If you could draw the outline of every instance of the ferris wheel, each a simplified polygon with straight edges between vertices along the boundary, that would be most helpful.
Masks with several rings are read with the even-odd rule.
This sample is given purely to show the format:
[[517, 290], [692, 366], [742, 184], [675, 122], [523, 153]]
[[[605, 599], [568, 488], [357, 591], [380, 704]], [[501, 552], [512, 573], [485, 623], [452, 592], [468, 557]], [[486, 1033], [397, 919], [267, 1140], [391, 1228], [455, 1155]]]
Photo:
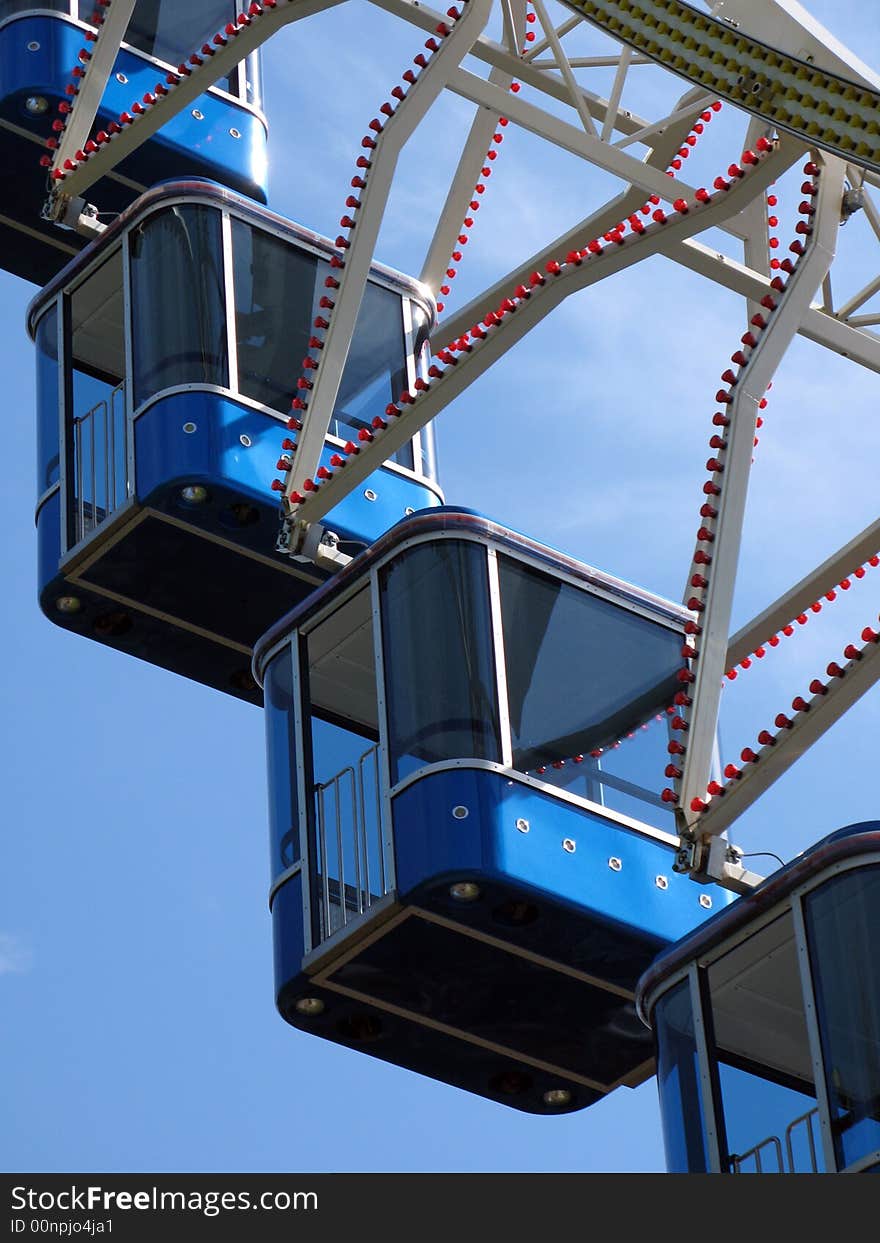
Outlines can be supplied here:
[[[282, 944], [278, 1006], [291, 1023], [532, 1112], [567, 1112], [653, 1072], [688, 1031], [709, 1064], [708, 1029], [730, 1011], [728, 975], [717, 966], [718, 997], [707, 1003], [687, 949], [726, 962], [742, 898], [764, 890], [727, 831], [876, 681], [880, 633], [868, 625], [729, 762], [719, 761], [718, 722], [723, 689], [880, 565], [880, 523], [873, 522], [734, 632], [732, 618], [750, 481], [774, 375], [799, 336], [869, 370], [880, 370], [876, 278], [845, 261], [854, 220], [880, 238], [880, 78], [792, 1], [724, 0], [708, 12], [677, 0], [452, 5], [445, 13], [401, 0], [380, 7], [412, 31], [416, 55], [362, 126], [334, 241], [268, 210], [257, 50], [282, 29], [334, 6], [288, 0], [188, 6], [187, 18], [129, 0], [77, 6], [62, 2], [54, 19], [13, 3], [0, 33], [46, 49], [35, 24], [58, 20], [80, 46], [59, 85], [49, 64], [1, 129], [26, 174], [4, 246], [5, 267], [43, 285], [28, 316], [39, 359], [41, 606], [56, 623], [266, 708], [273, 793], [273, 919]], [[707, 417], [708, 458], [693, 508], [694, 539], [679, 605], [563, 556], [443, 500], [432, 422], [570, 297], [657, 256], [743, 299], [743, 322]], [[468, 245], [501, 179], [505, 140], [517, 132], [600, 173], [613, 192], [573, 226], [535, 238], [487, 285], [467, 284]], [[416, 279], [381, 265], [377, 245], [399, 172], [441, 100], [453, 96], [476, 110], [432, 205], [433, 230]], [[536, 1044], [455, 1008], [448, 974], [419, 979], [436, 1010], [415, 1020], [406, 982], [420, 953], [494, 980], [493, 1009], [526, 984], [545, 1000], [546, 1020]], [[797, 927], [771, 949], [786, 970], [808, 936], [804, 904], [836, 873], [876, 875], [876, 829], [862, 825], [795, 880], [760, 911], [759, 957], [767, 953], [768, 908]], [[846, 1099], [816, 1085], [816, 1132], [802, 1132], [828, 1168], [871, 1168], [879, 1149], [874, 1088]], [[422, 847], [406, 855], [403, 824], [429, 822], [435, 798], [463, 826], [475, 807], [499, 806], [482, 858]], [[744, 1168], [782, 1145], [727, 1143], [721, 1094], [702, 1144], [682, 1125], [678, 1168]], [[603, 891], [563, 927], [600, 856], [613, 882], [634, 867], [671, 909], [637, 919], [625, 912], [648, 899]], [[741, 1044], [740, 1065], [765, 1057], [785, 1084], [824, 1081], [817, 1033], [807, 1032], [812, 1059], [775, 1064], [762, 1039]], [[575, 688], [609, 686], [592, 717], [581, 720], [548, 707], [567, 666]], [[646, 1026], [633, 1025], [638, 980], [661, 949], [673, 963], [645, 977], [640, 1012], [664, 1016], [653, 1058]], [[722, 126], [739, 137], [711, 177], [690, 175]], [[525, 856], [537, 815], [551, 817], [562, 856]], [[603, 1035], [586, 1056], [572, 1056], [559, 1036], [570, 1017]], [[577, 663], [580, 633], [602, 635], [601, 659]], [[539, 674], [549, 635], [568, 658]], [[574, 925], [593, 956], [565, 961]], [[688, 1111], [684, 1088], [662, 1100], [671, 1117]], [[511, 212], [528, 212], [528, 186], [506, 193]], [[491, 785], [502, 780], [522, 797], [512, 810]], [[583, 854], [584, 816], [596, 835], [596, 859]], [[554, 727], [525, 724], [536, 699]], [[671, 999], [692, 976], [687, 1017]], [[478, 762], [462, 787], [454, 777], [467, 757]], [[557, 993], [560, 961], [576, 987]], [[556, 893], [548, 918], [534, 891]], [[445, 673], [431, 682], [432, 651]]]

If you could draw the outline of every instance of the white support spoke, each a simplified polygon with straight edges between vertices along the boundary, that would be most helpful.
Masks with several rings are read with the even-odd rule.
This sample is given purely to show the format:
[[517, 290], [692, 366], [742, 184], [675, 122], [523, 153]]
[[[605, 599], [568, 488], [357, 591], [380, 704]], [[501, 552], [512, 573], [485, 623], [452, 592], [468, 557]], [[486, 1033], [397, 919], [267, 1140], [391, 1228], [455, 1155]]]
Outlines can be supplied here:
[[103, 11], [103, 22], [97, 29], [89, 60], [83, 67], [83, 76], [58, 147], [55, 151], [49, 174], [64, 167], [66, 161], [72, 161], [89, 138], [109, 79], [112, 72], [134, 8], [135, 0], [113, 0]]
[[316, 474], [337, 396], [399, 155], [445, 86], [451, 72], [470, 49], [488, 19], [492, 0], [469, 0], [460, 18], [454, 23], [422, 69], [378, 137], [365, 180], [339, 282], [313, 381], [293, 462], [283, 491], [287, 499], [306, 490]]
[[[547, 262], [565, 255], [570, 251], [603, 234], [640, 208], [645, 200], [645, 192], [638, 187], [630, 186], [620, 194], [512, 269], [473, 299], [468, 304], [445, 319], [435, 332], [432, 341], [435, 348], [462, 335], [490, 309], [494, 309], [509, 292], [522, 282], [527, 282], [531, 273], [544, 270]], [[690, 127], [693, 113], [684, 120], [661, 135], [647, 163], [658, 171], [667, 166], [680, 146], [684, 135]]]
[[822, 301], [821, 310], [829, 314], [835, 314], [831, 273], [829, 272], [826, 276], [822, 284]]
[[468, 353], [462, 355], [411, 404], [404, 407], [399, 418], [389, 419], [387, 429], [347, 459], [346, 463], [315, 491], [310, 491], [292, 515], [298, 527], [318, 521], [376, 469], [510, 349], [566, 297], [663, 250], [674, 237], [680, 239], [714, 225], [731, 210], [732, 203], [766, 187], [787, 164], [783, 143], [778, 149], [763, 157], [743, 181], [716, 195], [706, 204], [694, 203], [688, 212], [668, 217], [665, 224], [651, 223], [640, 237], [629, 235], [620, 245], [610, 244], [600, 253], [578, 264], [568, 263], [558, 277], [551, 277], [524, 299]]
[[807, 710], [796, 715], [790, 729], [780, 730], [773, 744], [760, 748], [756, 761], [745, 766], [738, 778], [725, 787], [725, 794], [713, 800], [696, 827], [701, 840], [707, 843], [728, 828], [829, 729], [875, 684], [880, 676], [880, 645], [869, 643], [860, 651], [859, 658], [842, 667], [844, 676], [831, 678], [823, 693], [816, 694], [807, 702]]
[[[572, 15], [557, 27], [554, 28], [556, 39], [560, 41], [572, 30], [582, 24], [583, 18], [579, 15]], [[533, 61], [551, 46], [549, 38], [537, 41], [529, 54], [529, 59]], [[542, 67], [557, 67], [556, 59], [542, 63]]]
[[801, 614], [830, 590], [838, 586], [841, 580], [880, 551], [880, 519], [871, 524], [788, 591], [764, 611], [749, 622], [731, 639], [727, 651], [726, 668], [732, 669], [791, 621]]
[[[727, 256], [695, 239], [689, 239], [670, 248], [665, 252], [667, 257], [702, 277], [706, 277], [742, 296], [758, 301], [771, 291], [769, 280]], [[860, 330], [851, 320], [848, 324], [814, 306], [806, 312], [798, 330], [799, 335], [872, 371], [880, 373], [880, 337]]]
[[616, 142], [614, 146], [620, 150], [635, 144], [644, 143], [655, 135], [662, 133], [669, 125], [675, 123], [683, 117], [692, 115], [701, 111], [712, 103], [716, 97], [712, 95], [698, 94], [695, 102], [687, 102], [680, 104], [676, 110], [664, 117], [654, 122], [645, 125]]
[[[532, 5], [543, 28], [548, 42], [556, 57], [559, 69], [568, 89], [572, 101], [580, 117], [586, 133], [594, 137], [598, 137], [598, 133], [592, 117], [582, 97], [581, 89], [574, 76], [561, 42], [541, 0], [532, 0]], [[609, 109], [606, 117], [616, 112], [616, 107], [609, 103]]]
[[600, 136], [602, 140], [607, 142], [615, 128], [620, 103], [627, 75], [633, 56], [632, 48], [625, 46], [621, 50], [617, 69], [609, 98], [609, 105]]
[[861, 290], [838, 309], [837, 315], [840, 319], [845, 321], [849, 320], [853, 312], [857, 310], [880, 290], [880, 275], [878, 275]]
[[[539, 108], [518, 96], [509, 98], [497, 87], [460, 67], [450, 76], [449, 89], [469, 100], [506, 115], [512, 123], [553, 143], [561, 149], [578, 156], [614, 175], [624, 182], [638, 186], [646, 196], [656, 194], [668, 202], [694, 195], [694, 187], [676, 177], [669, 177], [663, 172], [612, 145], [607, 144]], [[733, 212], [722, 226], [738, 238], [745, 235]], [[800, 154], [800, 145], [787, 139], [785, 148], [791, 164]]]
[[[812, 219], [814, 232], [808, 250], [795, 267], [777, 307], [754, 347], [732, 390], [732, 400], [725, 412], [730, 418], [719, 496], [710, 498], [718, 510], [700, 617], [701, 633], [691, 694], [692, 703], [684, 714], [688, 729], [679, 796], [679, 816], [689, 829], [700, 818], [690, 805], [705, 795], [710, 776], [723, 677], [726, 670], [729, 632], [758, 407], [770, 382], [834, 256], [843, 188], [844, 166], [841, 160], [828, 158], [821, 171]], [[693, 580], [689, 578], [685, 599], [695, 595]]]
[[[454, 175], [419, 279], [435, 292], [443, 282], [443, 274], [456, 247], [455, 242], [479, 177], [479, 172], [485, 161], [487, 150], [496, 128], [499, 115], [480, 107], [475, 117]], [[508, 73], [493, 68], [488, 79], [495, 86], [507, 90], [513, 80]]]

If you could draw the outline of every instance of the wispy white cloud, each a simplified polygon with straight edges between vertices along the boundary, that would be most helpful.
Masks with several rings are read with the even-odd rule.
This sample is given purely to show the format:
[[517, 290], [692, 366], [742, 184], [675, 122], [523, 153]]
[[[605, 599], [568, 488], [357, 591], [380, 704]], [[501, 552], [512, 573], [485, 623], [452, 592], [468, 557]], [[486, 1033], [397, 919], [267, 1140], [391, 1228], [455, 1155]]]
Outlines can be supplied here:
[[0, 976], [8, 974], [20, 974], [29, 971], [33, 964], [33, 955], [31, 949], [27, 946], [16, 935], [5, 933], [0, 933]]

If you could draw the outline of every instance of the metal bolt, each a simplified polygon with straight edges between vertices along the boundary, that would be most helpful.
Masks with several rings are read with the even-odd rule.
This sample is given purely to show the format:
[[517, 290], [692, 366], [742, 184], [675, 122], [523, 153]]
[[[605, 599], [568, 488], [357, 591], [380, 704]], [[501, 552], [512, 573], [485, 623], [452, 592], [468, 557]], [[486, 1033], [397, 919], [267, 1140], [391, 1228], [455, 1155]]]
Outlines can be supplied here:
[[667, 891], [669, 882], [666, 876], [662, 875], [657, 875], [655, 878], [655, 884], [658, 889]]
[[364, 493], [364, 496], [368, 501], [373, 502], [377, 500], [377, 496], [376, 492], [371, 489], [367, 489]]
[[565, 838], [562, 843], [563, 850], [569, 853], [574, 853], [576, 849], [576, 845], [575, 841], [569, 838]]
[[198, 109], [193, 109], [191, 113], [193, 118], [200, 121], [204, 119], [204, 114]]
[[515, 826], [518, 831], [522, 833], [528, 833], [530, 829], [530, 824], [528, 820], [522, 818], [518, 818], [515, 823]]
[[617, 856], [613, 856], [608, 859], [608, 865], [611, 870], [618, 872], [622, 870], [622, 862]]
[[710, 909], [713, 905], [711, 897], [705, 894], [701, 894], [699, 898], [699, 903], [702, 907], [706, 909]]
[[26, 47], [28, 51], [33, 52], [39, 51], [41, 46], [39, 42], [34, 40], [27, 43]]
[[240, 435], [240, 442], [242, 446], [246, 448], [251, 447], [252, 443], [251, 438], [245, 434]]
[[128, 79], [126, 75], [121, 72], [116, 73], [116, 80], [121, 84], [125, 85], [128, 83]]
[[190, 434], [194, 433], [197, 429], [197, 425], [193, 422], [187, 422], [182, 425], [182, 429], [186, 434]]
[[321, 1014], [325, 1008], [325, 1004], [323, 1000], [319, 998], [309, 997], [298, 999], [295, 1004], [295, 1008], [299, 1014], [309, 1017], [314, 1017]]
[[229, 131], [230, 136], [236, 139], [240, 139], [241, 135], [240, 131], [236, 128], [231, 128]]
[[452, 815], [455, 819], [462, 820], [468, 817], [469, 813], [468, 808], [462, 805], [458, 805], [452, 808]]

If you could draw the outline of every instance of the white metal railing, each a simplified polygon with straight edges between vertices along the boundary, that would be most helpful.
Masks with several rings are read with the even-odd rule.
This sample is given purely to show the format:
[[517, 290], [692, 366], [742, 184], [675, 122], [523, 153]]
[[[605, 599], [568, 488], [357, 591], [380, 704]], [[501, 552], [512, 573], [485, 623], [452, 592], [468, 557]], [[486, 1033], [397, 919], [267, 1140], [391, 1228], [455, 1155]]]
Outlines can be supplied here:
[[320, 941], [324, 940], [367, 911], [389, 888], [381, 816], [378, 746], [374, 746], [362, 754], [355, 763], [344, 767], [327, 781], [315, 786], [317, 841], [313, 875], [315, 880], [314, 901], [319, 904]]
[[[789, 1122], [784, 1135], [784, 1151], [787, 1158], [787, 1167], [783, 1155], [783, 1142], [775, 1135], [768, 1136], [742, 1154], [735, 1154], [730, 1157], [730, 1168], [732, 1173], [816, 1173], [820, 1172], [814, 1126], [818, 1121], [818, 1107], [813, 1109]], [[806, 1163], [796, 1158], [794, 1148], [795, 1142], [800, 1132], [805, 1136], [808, 1159]], [[774, 1160], [775, 1168], [765, 1168], [765, 1160]]]
[[74, 524], [69, 546], [73, 547], [94, 532], [126, 499], [128, 491], [128, 450], [123, 381], [106, 398], [97, 403], [83, 415], [73, 417], [74, 490], [73, 495]]

